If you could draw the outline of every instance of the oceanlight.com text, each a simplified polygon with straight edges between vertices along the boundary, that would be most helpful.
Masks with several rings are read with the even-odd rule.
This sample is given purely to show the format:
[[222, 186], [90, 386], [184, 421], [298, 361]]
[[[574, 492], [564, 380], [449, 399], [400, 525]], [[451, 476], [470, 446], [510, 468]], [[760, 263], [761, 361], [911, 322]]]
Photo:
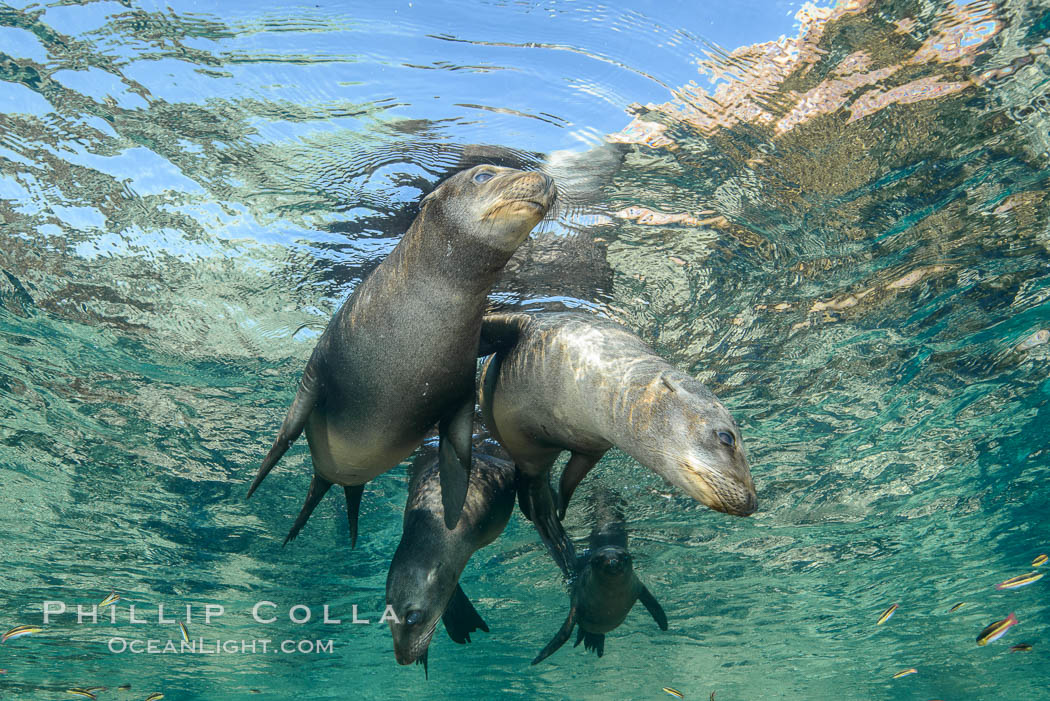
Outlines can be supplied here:
[[271, 639], [257, 639], [245, 640], [200, 638], [188, 641], [149, 639], [145, 640], [114, 637], [107, 642], [110, 652], [117, 654], [292, 654], [313, 654], [318, 655], [334, 653], [334, 640], [289, 640], [275, 641]]

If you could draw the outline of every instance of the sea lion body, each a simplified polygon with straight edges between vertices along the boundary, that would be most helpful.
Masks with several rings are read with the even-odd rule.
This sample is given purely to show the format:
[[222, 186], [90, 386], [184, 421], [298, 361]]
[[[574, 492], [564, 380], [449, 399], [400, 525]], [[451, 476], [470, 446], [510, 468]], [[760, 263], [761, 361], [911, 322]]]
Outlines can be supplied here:
[[[611, 446], [615, 446], [710, 508], [736, 515], [751, 515], [758, 504], [738, 425], [720, 401], [699, 381], [665, 362], [635, 335], [611, 321], [575, 312], [532, 314], [517, 313], [487, 315], [483, 323], [482, 343], [497, 350], [483, 366], [479, 395], [485, 425], [507, 450], [523, 475], [520, 501], [565, 573], [572, 571], [571, 545], [558, 523], [548, 513], [547, 474], [563, 449], [572, 453], [561, 478], [558, 511], [563, 516], [575, 487]], [[539, 509], [539, 521], [529, 512]]]
[[[325, 399], [314, 407], [305, 426], [315, 472], [336, 485], [362, 485], [409, 456], [430, 428], [462, 401], [462, 391], [472, 387], [476, 363], [472, 349], [480, 335], [480, 317], [471, 312], [485, 307], [487, 288], [474, 283], [470, 289], [456, 289], [438, 276], [392, 273], [379, 268], [361, 284], [360, 296], [346, 303], [328, 328], [322, 381], [326, 388]], [[405, 256], [396, 250], [383, 262], [393, 270], [403, 269]]]
[[469, 633], [479, 629], [487, 632], [488, 628], [459, 586], [459, 578], [470, 557], [478, 550], [494, 541], [506, 527], [513, 509], [515, 497], [515, 468], [511, 462], [475, 452], [468, 497], [456, 527], [450, 530], [441, 526], [444, 519], [436, 457], [417, 459], [413, 466], [403, 525], [403, 535], [392, 560], [387, 578], [387, 604], [391, 606], [398, 620], [389, 622], [394, 643], [395, 657], [400, 665], [415, 662], [427, 663], [427, 650], [439, 618], [443, 620], [450, 637], [460, 643], [470, 642]]
[[636, 601], [641, 600], [662, 630], [668, 630], [667, 618], [661, 606], [635, 574], [631, 555], [627, 549], [627, 536], [624, 521], [618, 520], [600, 524], [592, 530], [589, 550], [580, 556], [576, 564], [576, 576], [571, 583], [570, 600], [570, 612], [562, 627], [552, 640], [532, 662], [537, 664], [561, 647], [570, 637], [574, 625], [579, 627], [576, 645], [583, 641], [587, 650], [593, 650], [600, 658], [604, 653], [604, 636], [623, 623]]
[[357, 288], [332, 319], [311, 355], [284, 423], [249, 492], [249, 496], [305, 427], [315, 470], [307, 500], [288, 538], [294, 538], [331, 484], [343, 485], [347, 495], [352, 541], [356, 536], [356, 517], [363, 484], [401, 462], [420, 444], [426, 432], [438, 422], [441, 441], [439, 453], [448, 527], [453, 527], [466, 496], [474, 399], [475, 358], [487, 295], [504, 264], [545, 214], [555, 198], [554, 182], [546, 175], [484, 165], [456, 174], [423, 199], [418, 216], [393, 251]]

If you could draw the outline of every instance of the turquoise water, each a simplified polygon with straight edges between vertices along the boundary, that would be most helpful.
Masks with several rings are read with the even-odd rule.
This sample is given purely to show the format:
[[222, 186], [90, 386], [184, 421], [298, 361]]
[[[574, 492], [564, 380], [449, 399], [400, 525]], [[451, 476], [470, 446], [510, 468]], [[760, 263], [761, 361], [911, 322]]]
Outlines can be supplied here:
[[[0, 697], [70, 699], [67, 688], [105, 686], [98, 699], [379, 698], [665, 698], [664, 685], [695, 699], [1050, 699], [1050, 578], [1010, 592], [993, 588], [1050, 549], [1050, 399], [1049, 8], [1036, 2], [856, 2], [831, 8], [755, 0], [729, 9], [575, 2], [342, 4], [223, 3], [0, 5], [0, 529], [0, 629], [41, 622], [44, 601], [90, 606], [117, 591], [117, 622], [79, 623], [71, 612], [0, 648]], [[601, 484], [626, 499], [634, 566], [669, 616], [663, 633], [639, 605], [607, 640], [604, 658], [567, 646], [536, 668], [528, 663], [561, 626], [569, 601], [554, 565], [521, 515], [468, 565], [461, 582], [492, 630], [459, 647], [437, 632], [428, 669], [396, 666], [383, 614], [386, 569], [398, 541], [408, 475], [399, 467], [368, 485], [357, 549], [349, 551], [342, 503], [329, 496], [296, 542], [280, 547], [310, 481], [307, 448], [296, 446], [250, 502], [243, 496], [290, 403], [296, 379], [329, 315], [398, 240], [422, 195], [442, 176], [478, 154], [495, 153], [554, 174], [563, 206], [511, 263], [493, 296], [524, 308], [583, 307], [618, 319], [715, 390], [740, 423], [758, 491], [759, 512], [744, 520], [706, 510], [615, 451], [582, 484], [565, 524], [581, 548], [592, 525], [587, 495]], [[190, 636], [207, 640], [271, 640], [268, 653], [157, 654], [111, 651], [110, 640], [180, 640], [177, 624], [158, 621], [158, 604], [169, 621], [191, 606]], [[1014, 611], [1021, 624], [982, 648], [976, 634]], [[312, 652], [272, 652], [281, 640], [321, 642]], [[309, 623], [288, 620], [294, 605], [310, 607]], [[884, 626], [875, 621], [893, 602], [900, 606]], [[324, 605], [342, 625], [322, 623]], [[206, 605], [225, 611], [204, 621]]]

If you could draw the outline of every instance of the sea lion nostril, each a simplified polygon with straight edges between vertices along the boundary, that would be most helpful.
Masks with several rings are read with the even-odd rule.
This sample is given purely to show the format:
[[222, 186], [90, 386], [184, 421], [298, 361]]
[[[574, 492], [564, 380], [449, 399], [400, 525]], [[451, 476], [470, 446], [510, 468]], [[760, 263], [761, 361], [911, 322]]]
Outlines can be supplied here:
[[746, 499], [744, 504], [740, 511], [741, 514], [746, 516], [754, 513], [757, 509], [757, 496], [752, 492], [747, 492]]

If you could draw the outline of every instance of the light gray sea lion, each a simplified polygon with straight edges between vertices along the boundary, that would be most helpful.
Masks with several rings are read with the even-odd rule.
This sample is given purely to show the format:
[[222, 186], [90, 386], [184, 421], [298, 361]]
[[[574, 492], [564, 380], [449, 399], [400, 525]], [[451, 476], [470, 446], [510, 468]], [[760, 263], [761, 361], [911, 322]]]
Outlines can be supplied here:
[[429, 645], [439, 618], [443, 621], [450, 638], [458, 643], [470, 642], [469, 632], [489, 629], [459, 585], [459, 577], [472, 554], [496, 539], [508, 523], [515, 501], [515, 469], [511, 462], [475, 452], [468, 497], [456, 527], [450, 530], [443, 527], [443, 505], [436, 457], [418, 458], [413, 465], [403, 525], [403, 534], [388, 571], [386, 600], [398, 618], [389, 622], [393, 639], [395, 656], [399, 664], [422, 663], [426, 673]]
[[[519, 470], [519, 505], [535, 526], [565, 575], [572, 577], [572, 545], [559, 522], [577, 485], [610, 447], [616, 446], [672, 484], [712, 509], [744, 517], [754, 512], [758, 502], [737, 423], [717, 398], [700, 382], [661, 359], [636, 336], [612, 321], [580, 313], [569, 312], [538, 314], [510, 313], [485, 316], [481, 345], [498, 350], [483, 366], [479, 400], [486, 426], [513, 458]], [[547, 474], [563, 449], [572, 453], [561, 477], [556, 517]]]
[[398, 464], [419, 445], [427, 431], [437, 422], [440, 436], [439, 459], [446, 526], [454, 527], [465, 500], [469, 478], [477, 348], [486, 298], [503, 265], [548, 210], [555, 198], [554, 180], [543, 174], [482, 165], [454, 175], [422, 200], [420, 212], [393, 252], [364, 280], [334, 316], [311, 355], [286, 418], [249, 491], [249, 497], [305, 427], [315, 471], [305, 503], [285, 542], [295, 537], [331, 484], [344, 485], [352, 543], [356, 541], [357, 516], [364, 484]]
[[590, 536], [590, 549], [579, 557], [576, 566], [576, 576], [570, 586], [570, 612], [561, 629], [531, 663], [535, 665], [555, 652], [568, 640], [575, 626], [580, 626], [574, 647], [584, 641], [586, 650], [593, 650], [599, 657], [603, 656], [605, 635], [619, 626], [637, 601], [641, 601], [662, 630], [668, 630], [667, 618], [660, 604], [634, 573], [632, 558], [627, 549], [627, 531], [621, 514], [614, 512], [613, 518], [608, 518], [610, 509], [602, 509]]

